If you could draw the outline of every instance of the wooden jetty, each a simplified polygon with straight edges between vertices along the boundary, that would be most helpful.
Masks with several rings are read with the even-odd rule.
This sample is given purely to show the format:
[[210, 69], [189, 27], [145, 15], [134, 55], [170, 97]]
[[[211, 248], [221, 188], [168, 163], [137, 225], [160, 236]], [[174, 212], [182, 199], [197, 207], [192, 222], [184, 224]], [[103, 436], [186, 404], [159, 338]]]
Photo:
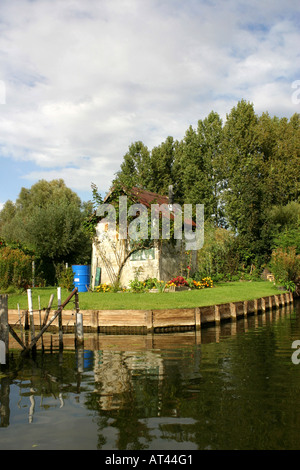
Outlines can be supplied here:
[[[74, 296], [75, 300], [75, 320], [76, 344], [80, 345], [84, 342], [83, 333], [83, 324], [82, 315], [79, 310], [78, 290], [76, 287], [70, 294], [65, 301], [61, 303], [61, 299], [58, 297], [58, 307], [50, 317], [50, 312], [54, 296], [52, 294], [42, 322], [41, 319], [41, 309], [38, 313], [39, 320], [36, 324], [36, 317], [33, 310], [32, 305], [31, 288], [27, 290], [28, 298], [28, 310], [21, 316], [18, 307], [18, 321], [12, 326], [10, 317], [8, 313], [8, 308], [7, 295], [0, 295], [0, 344], [2, 356], [0, 358], [2, 363], [6, 363], [8, 351], [8, 338], [10, 333], [22, 348], [24, 353], [26, 354], [35, 349], [37, 342], [42, 339], [43, 335], [50, 327], [56, 319], [58, 320], [59, 340], [59, 347], [63, 350], [63, 332], [62, 311]], [[31, 340], [27, 345], [15, 330], [16, 324], [19, 328], [22, 336], [23, 327], [28, 329], [28, 315], [31, 334]], [[36, 335], [36, 325], [40, 327]], [[5, 358], [3, 352], [3, 346], [4, 344]]]

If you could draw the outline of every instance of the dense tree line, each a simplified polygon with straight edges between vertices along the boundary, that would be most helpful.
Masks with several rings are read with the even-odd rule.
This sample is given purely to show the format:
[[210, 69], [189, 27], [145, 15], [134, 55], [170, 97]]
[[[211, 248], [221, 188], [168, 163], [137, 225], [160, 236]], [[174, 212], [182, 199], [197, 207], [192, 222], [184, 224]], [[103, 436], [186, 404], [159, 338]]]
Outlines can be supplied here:
[[213, 237], [224, 230], [230, 231], [233, 237], [226, 235], [227, 247], [234, 259], [238, 258], [237, 269], [250, 269], [264, 266], [269, 260], [274, 247], [289, 242], [300, 253], [299, 239], [300, 175], [300, 114], [294, 114], [290, 119], [284, 118], [272, 117], [266, 112], [259, 117], [255, 112], [253, 105], [243, 100], [238, 103], [227, 116], [224, 123], [216, 112], [212, 112], [204, 119], [198, 121], [197, 128], [189, 127], [181, 141], [175, 140], [170, 136], [158, 146], [150, 150], [140, 140], [130, 145], [114, 181], [130, 187], [137, 186], [162, 194], [168, 194], [168, 185], [173, 184], [175, 195], [175, 201], [179, 203], [204, 204], [207, 235]]

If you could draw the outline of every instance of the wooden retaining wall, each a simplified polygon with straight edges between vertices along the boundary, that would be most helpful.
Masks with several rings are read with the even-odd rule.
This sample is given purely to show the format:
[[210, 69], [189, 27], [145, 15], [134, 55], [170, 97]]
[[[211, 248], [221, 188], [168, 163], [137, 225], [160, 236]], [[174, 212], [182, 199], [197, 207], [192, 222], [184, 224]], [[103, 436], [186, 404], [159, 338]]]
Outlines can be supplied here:
[[[211, 324], [218, 324], [223, 321], [229, 321], [249, 315], [255, 315], [270, 310], [286, 306], [293, 302], [293, 297], [291, 293], [284, 293], [254, 300], [229, 303], [201, 307], [181, 309], [131, 310], [88, 310], [82, 311], [84, 331], [92, 331], [102, 332], [116, 330], [123, 330], [124, 333], [138, 332], [138, 333], [175, 331], [179, 329], [199, 329], [203, 326]], [[75, 311], [63, 310], [62, 315], [63, 330], [67, 332], [74, 332], [75, 316]], [[8, 315], [9, 324], [13, 327], [19, 325], [19, 314], [18, 310], [9, 310]], [[38, 330], [40, 323], [40, 317], [39, 312], [34, 312], [33, 316], [35, 325]], [[55, 330], [58, 329], [58, 320], [53, 322], [50, 328]], [[25, 312], [22, 312], [21, 318], [23, 327], [25, 326]]]

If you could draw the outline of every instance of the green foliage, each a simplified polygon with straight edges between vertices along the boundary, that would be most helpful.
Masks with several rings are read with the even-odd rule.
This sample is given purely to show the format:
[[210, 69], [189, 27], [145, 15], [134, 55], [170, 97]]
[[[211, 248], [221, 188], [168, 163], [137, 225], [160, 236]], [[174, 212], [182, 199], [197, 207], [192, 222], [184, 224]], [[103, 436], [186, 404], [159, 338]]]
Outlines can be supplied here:
[[269, 211], [267, 215], [268, 217], [268, 222], [272, 232], [271, 243], [273, 249], [280, 247], [286, 249], [290, 247], [295, 247], [297, 254], [300, 254], [300, 203], [293, 201], [284, 206], [283, 205], [273, 206]]
[[276, 282], [283, 284], [284, 286], [295, 285], [300, 279], [300, 255], [296, 253], [296, 249], [293, 247], [286, 249], [279, 247], [271, 253], [272, 255], [270, 265], [273, 274], [275, 278]]
[[[229, 113], [224, 124], [216, 112], [211, 112], [204, 120], [199, 120], [196, 128], [189, 126], [182, 140], [176, 141], [169, 137], [160, 145], [149, 150], [140, 142], [131, 145], [115, 181], [137, 186], [166, 195], [168, 185], [173, 184], [176, 203], [204, 204], [205, 222], [212, 222], [216, 228], [229, 228], [232, 238], [221, 246], [215, 239], [215, 246], [211, 243], [210, 250], [200, 255], [204, 273], [210, 272], [217, 276], [248, 276], [252, 271], [268, 261], [275, 244], [286, 247], [291, 243], [298, 247], [299, 220], [297, 226], [289, 224], [297, 212], [294, 206], [300, 203], [300, 167], [299, 163], [300, 151], [300, 114], [294, 114], [290, 119], [271, 117], [266, 112], [260, 116], [256, 115], [253, 104], [242, 99]], [[285, 215], [278, 224], [280, 207]], [[273, 208], [277, 208], [277, 221], [273, 217]]]
[[158, 282], [157, 278], [147, 278], [144, 282], [146, 289], [152, 289], [156, 287], [156, 283]]
[[131, 292], [138, 293], [145, 292], [147, 289], [144, 282], [139, 280], [136, 278], [132, 280], [130, 280], [129, 284], [129, 288]]
[[138, 186], [149, 186], [151, 177], [150, 172], [150, 153], [147, 147], [140, 141], [130, 144], [128, 152], [124, 156], [123, 161], [121, 165], [121, 169], [118, 173], [114, 183], [119, 183], [127, 187]]
[[56, 268], [56, 275], [58, 286], [59, 286], [68, 290], [68, 291], [72, 291], [74, 288], [74, 273], [72, 267], [66, 267], [64, 263], [60, 263]]
[[85, 233], [90, 240], [94, 238], [98, 221], [98, 218], [96, 214], [97, 208], [103, 203], [103, 199], [99, 192], [96, 184], [92, 182], [91, 186], [92, 190], [92, 200], [89, 205], [82, 224]]
[[279, 234], [274, 239], [274, 245], [282, 248], [287, 249], [290, 247], [295, 247], [296, 253], [296, 254], [300, 255], [300, 226], [297, 228], [285, 229]]
[[237, 250], [237, 245], [238, 241], [230, 231], [219, 227], [215, 227], [210, 223], [205, 223], [204, 243], [203, 247], [198, 253], [198, 268], [196, 276], [197, 281], [205, 277], [205, 276], [209, 276], [216, 280], [230, 279], [233, 275], [237, 275], [239, 271], [241, 263], [241, 257], [240, 250]]
[[165, 291], [166, 286], [166, 282], [162, 280], [157, 280], [155, 284], [155, 288], [161, 293]]
[[80, 264], [90, 259], [91, 251], [91, 242], [83, 229], [83, 220], [89, 207], [82, 205], [79, 196], [67, 187], [62, 179], [49, 182], [41, 180], [29, 189], [22, 188], [15, 204], [8, 200], [0, 214], [0, 236], [11, 246], [26, 246], [28, 251], [34, 252], [37, 266], [42, 266], [41, 270], [48, 282], [53, 283], [53, 274], [49, 264], [55, 265], [64, 261], [69, 263]]
[[12, 286], [18, 289], [23, 289], [32, 284], [32, 257], [20, 249], [19, 248], [3, 247], [0, 251], [0, 289], [6, 289]]

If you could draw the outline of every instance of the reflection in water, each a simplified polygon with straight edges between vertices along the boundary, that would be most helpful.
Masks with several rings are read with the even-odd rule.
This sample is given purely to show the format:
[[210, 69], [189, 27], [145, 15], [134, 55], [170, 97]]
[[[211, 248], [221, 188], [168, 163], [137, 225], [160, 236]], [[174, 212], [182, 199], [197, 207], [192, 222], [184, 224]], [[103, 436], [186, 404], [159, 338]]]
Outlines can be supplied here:
[[127, 449], [174, 449], [178, 450], [209, 449], [299, 449], [300, 416], [297, 404], [300, 386], [300, 369], [291, 362], [291, 345], [293, 340], [300, 338], [299, 303], [296, 310], [290, 307], [236, 321], [185, 333], [149, 335], [86, 335], [84, 349], [65, 345], [63, 353], [54, 347], [51, 353], [38, 351], [34, 358], [24, 358], [14, 349], [7, 367], [0, 369], [0, 449]]

